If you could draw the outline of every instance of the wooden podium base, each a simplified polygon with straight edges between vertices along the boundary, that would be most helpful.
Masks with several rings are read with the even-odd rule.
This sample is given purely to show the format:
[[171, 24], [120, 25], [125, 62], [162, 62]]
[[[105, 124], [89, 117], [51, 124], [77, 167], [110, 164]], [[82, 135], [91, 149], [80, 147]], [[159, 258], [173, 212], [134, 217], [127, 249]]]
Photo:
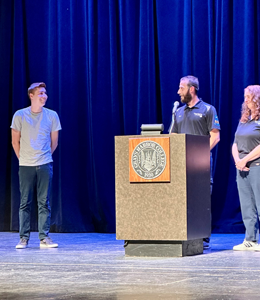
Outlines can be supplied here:
[[181, 257], [202, 254], [203, 252], [203, 239], [195, 239], [197, 240], [179, 241], [142, 241], [144, 240], [138, 241], [125, 241], [125, 256], [146, 257]]

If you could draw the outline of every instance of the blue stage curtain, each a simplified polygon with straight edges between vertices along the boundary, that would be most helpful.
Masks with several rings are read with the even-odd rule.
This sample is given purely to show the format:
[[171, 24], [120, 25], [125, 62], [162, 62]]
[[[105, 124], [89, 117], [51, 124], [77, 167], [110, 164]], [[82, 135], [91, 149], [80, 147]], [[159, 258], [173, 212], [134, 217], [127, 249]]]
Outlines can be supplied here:
[[[217, 109], [221, 126], [221, 141], [214, 151], [214, 170], [215, 174], [212, 201], [213, 231], [218, 232], [239, 232], [243, 231], [235, 178], [235, 169], [231, 155], [231, 147], [240, 114], [244, 88], [250, 84], [259, 84], [260, 2], [253, 0], [238, 0], [232, 1], [216, 0], [51, 0], [0, 0], [0, 77], [1, 116], [0, 120], [1, 140], [0, 155], [1, 159], [0, 178], [0, 230], [18, 230], [19, 189], [18, 178], [18, 162], [11, 147], [10, 124], [14, 112], [29, 105], [27, 89], [31, 82], [43, 81], [47, 84], [48, 100], [46, 107], [57, 111], [61, 119], [62, 129], [58, 148], [54, 154], [54, 175], [52, 205], [52, 230], [58, 232], [115, 232], [115, 201], [114, 136], [139, 134], [142, 123], [164, 123], [166, 130], [170, 124], [173, 103], [179, 99], [177, 93], [180, 77], [190, 74], [197, 76], [200, 82], [199, 96], [206, 102], [213, 104]], [[32, 229], [37, 230], [36, 206], [34, 202], [32, 222]]]

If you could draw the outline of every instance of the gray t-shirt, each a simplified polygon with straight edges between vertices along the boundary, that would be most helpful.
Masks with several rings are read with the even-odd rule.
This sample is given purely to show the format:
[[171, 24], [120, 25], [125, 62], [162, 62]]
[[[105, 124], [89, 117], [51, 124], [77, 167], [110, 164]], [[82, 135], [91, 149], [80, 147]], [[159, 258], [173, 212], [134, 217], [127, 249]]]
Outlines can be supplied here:
[[16, 111], [13, 117], [11, 128], [21, 132], [20, 147], [20, 151], [19, 166], [37, 166], [52, 162], [51, 143], [51, 132], [61, 130], [61, 126], [58, 114], [54, 111], [43, 107], [42, 112], [36, 114], [36, 113], [31, 112], [31, 107], [29, 107]]
[[[235, 135], [235, 139], [234, 141], [237, 145], [238, 150], [239, 154], [239, 158], [241, 159], [251, 152], [254, 148], [260, 145], [260, 120], [247, 120], [249, 121], [245, 123], [239, 122]], [[260, 157], [252, 161], [249, 161], [246, 166], [248, 167], [258, 165], [260, 164]]]

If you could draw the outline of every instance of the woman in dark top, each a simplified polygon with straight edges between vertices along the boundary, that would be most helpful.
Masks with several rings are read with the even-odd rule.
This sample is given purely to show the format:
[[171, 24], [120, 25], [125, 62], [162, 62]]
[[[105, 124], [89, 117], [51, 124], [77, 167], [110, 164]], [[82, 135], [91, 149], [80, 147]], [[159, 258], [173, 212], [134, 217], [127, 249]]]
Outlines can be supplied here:
[[233, 247], [233, 250], [238, 250], [243, 251], [247, 250], [260, 251], [260, 245], [258, 245], [259, 233], [259, 224], [258, 217], [260, 214], [260, 85], [253, 85], [247, 87], [244, 91], [244, 102], [242, 106], [241, 118], [235, 134], [235, 140], [232, 149], [232, 153], [237, 170], [237, 183], [243, 221], [246, 229], [245, 239], [243, 243]]

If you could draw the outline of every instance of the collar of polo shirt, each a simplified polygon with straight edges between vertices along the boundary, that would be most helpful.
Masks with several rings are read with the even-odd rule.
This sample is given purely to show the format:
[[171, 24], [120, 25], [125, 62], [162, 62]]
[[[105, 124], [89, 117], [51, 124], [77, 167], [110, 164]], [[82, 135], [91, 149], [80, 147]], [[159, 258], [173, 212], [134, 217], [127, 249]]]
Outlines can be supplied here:
[[184, 110], [189, 109], [191, 110], [192, 109], [198, 108], [198, 106], [201, 102], [203, 100], [199, 99], [199, 100], [193, 107], [189, 107], [186, 103], [186, 106]]

